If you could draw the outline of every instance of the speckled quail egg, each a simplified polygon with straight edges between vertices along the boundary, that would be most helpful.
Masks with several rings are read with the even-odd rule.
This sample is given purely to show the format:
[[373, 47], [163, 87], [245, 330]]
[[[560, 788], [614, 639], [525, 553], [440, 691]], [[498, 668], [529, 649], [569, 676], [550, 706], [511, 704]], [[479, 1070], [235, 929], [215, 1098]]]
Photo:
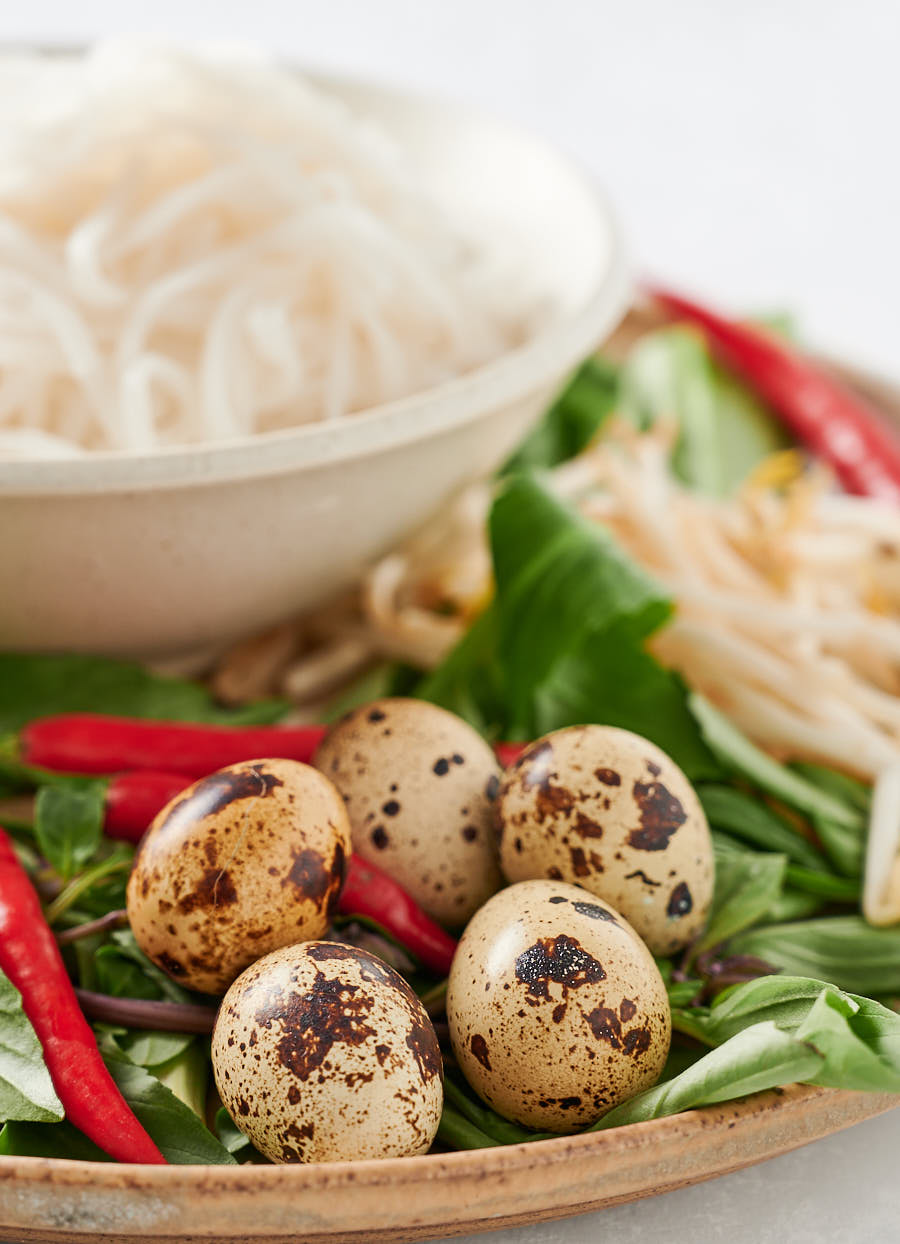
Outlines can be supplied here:
[[332, 783], [313, 767], [285, 759], [265, 759], [232, 765], [193, 784], [160, 811], [141, 842], [127, 887], [127, 914], [138, 945], [160, 967], [185, 987], [220, 994], [244, 968], [269, 950], [324, 934], [337, 901], [350, 848], [350, 829], [344, 802]]
[[710, 909], [714, 878], [714, 858], [708, 825], [697, 796], [680, 768], [654, 744], [631, 732], [607, 726], [587, 725], [558, 730], [531, 745], [504, 775], [496, 804], [503, 874], [511, 881], [542, 877], [573, 882], [609, 903], [624, 915], [655, 954], [669, 954], [688, 945], [703, 929]]
[[472, 919], [463, 935], [452, 965], [447, 996], [447, 1013], [454, 1056], [473, 1089], [498, 1113], [520, 1124], [541, 1130], [571, 1132], [593, 1124], [612, 1107], [657, 1082], [668, 1054], [672, 1027], [666, 989], [653, 957], [631, 927], [612, 908], [575, 886], [544, 880], [517, 883], [495, 895]]
[[423, 1006], [402, 977], [373, 954], [358, 948], [324, 940], [279, 949], [250, 966], [231, 986], [221, 1004], [212, 1039], [212, 1059], [217, 1090], [236, 1125], [264, 1155], [276, 1162], [340, 1161], [421, 1154], [428, 1151], [439, 1125], [443, 1100], [442, 1065], [437, 1037]]
[[354, 851], [388, 871], [434, 920], [450, 928], [460, 927], [501, 884], [492, 807], [500, 772], [492, 749], [472, 727], [451, 713], [428, 702], [403, 698], [387, 698], [366, 705], [345, 716], [324, 738], [314, 762], [331, 778], [346, 800], [351, 822]]

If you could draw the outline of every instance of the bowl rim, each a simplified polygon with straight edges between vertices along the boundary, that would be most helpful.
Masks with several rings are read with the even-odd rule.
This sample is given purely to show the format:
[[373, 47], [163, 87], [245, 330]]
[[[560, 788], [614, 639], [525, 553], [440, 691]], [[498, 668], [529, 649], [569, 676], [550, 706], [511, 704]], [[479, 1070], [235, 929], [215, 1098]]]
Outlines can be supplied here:
[[[559, 314], [522, 344], [442, 384], [326, 422], [319, 421], [279, 430], [199, 444], [161, 446], [150, 451], [112, 450], [90, 451], [76, 458], [0, 460], [0, 496], [96, 493], [207, 484], [301, 471], [372, 455], [473, 422], [544, 387], [552, 387], [596, 347], [624, 315], [633, 289], [622, 228], [608, 195], [585, 165], [533, 130], [490, 111], [434, 93], [392, 85], [352, 74], [298, 68], [323, 89], [358, 91], [393, 102], [429, 111], [432, 115], [477, 122], [552, 159], [585, 196], [597, 226], [608, 238], [608, 252], [579, 308]], [[43, 49], [71, 56], [79, 48]]]

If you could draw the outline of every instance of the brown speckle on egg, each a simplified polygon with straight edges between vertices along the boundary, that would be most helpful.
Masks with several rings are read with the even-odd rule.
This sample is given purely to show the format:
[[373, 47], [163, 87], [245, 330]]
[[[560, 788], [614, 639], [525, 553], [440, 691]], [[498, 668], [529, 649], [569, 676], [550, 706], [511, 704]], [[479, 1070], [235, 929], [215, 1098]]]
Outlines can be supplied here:
[[501, 884], [491, 801], [497, 787], [499, 769], [492, 749], [468, 724], [445, 710], [424, 701], [390, 697], [351, 712], [332, 728], [316, 754], [315, 763], [332, 777], [348, 804], [355, 851], [386, 869], [435, 920], [449, 927], [460, 927]]
[[586, 901], [580, 888], [538, 879], [513, 885], [492, 897], [467, 925], [451, 969], [447, 998], [447, 1015], [455, 1059], [474, 1090], [502, 1116], [531, 1128], [572, 1132], [591, 1124], [615, 1105], [656, 1082], [668, 1055], [671, 1028], [666, 988], [650, 952], [622, 916], [597, 899]]
[[155, 963], [182, 984], [203, 992], [221, 993], [250, 962], [274, 948], [324, 934], [340, 893], [350, 844], [349, 823], [343, 801], [331, 782], [315, 769], [289, 759], [245, 761], [196, 782], [159, 813], [142, 841], [126, 891], [129, 920], [138, 944]]
[[[527, 748], [503, 778], [496, 803], [502, 869], [510, 882], [540, 877], [574, 881], [621, 912], [656, 954], [670, 954], [694, 941], [705, 925], [712, 899], [714, 864], [710, 834], [699, 800], [683, 773], [668, 756], [644, 738], [617, 728], [589, 724], [556, 731]], [[661, 882], [667, 876], [677, 876], [683, 890]]]
[[[402, 977], [368, 951], [336, 943], [314, 942], [279, 949], [253, 964], [232, 984], [221, 1006], [212, 1038], [213, 1067], [218, 1091], [235, 1124], [265, 1156], [276, 1162], [345, 1161], [366, 1158], [404, 1156], [427, 1152], [436, 1133], [442, 1107], [442, 1066], [437, 1038], [422, 1005]], [[249, 1065], [243, 1051], [255, 1045], [257, 1059]]]

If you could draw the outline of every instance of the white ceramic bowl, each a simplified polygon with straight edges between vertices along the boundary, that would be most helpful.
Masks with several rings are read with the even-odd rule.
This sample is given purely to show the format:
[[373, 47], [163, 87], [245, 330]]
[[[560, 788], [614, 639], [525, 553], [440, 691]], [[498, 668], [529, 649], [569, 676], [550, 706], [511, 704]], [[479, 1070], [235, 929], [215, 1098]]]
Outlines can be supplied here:
[[604, 199], [584, 176], [545, 143], [504, 123], [450, 104], [358, 82], [320, 77], [323, 84], [397, 135], [415, 154], [430, 181], [449, 205], [519, 240], [538, 286], [547, 289], [560, 311], [531, 342], [462, 377], [426, 392], [337, 421], [204, 447], [172, 448], [145, 455], [106, 453], [78, 460], [0, 464], [0, 649], [86, 651], [189, 662], [247, 633], [312, 606], [353, 580], [365, 564], [412, 530], [461, 485], [498, 464], [539, 414], [572, 367], [604, 338], [624, 314], [629, 290], [623, 251], [616, 224]]

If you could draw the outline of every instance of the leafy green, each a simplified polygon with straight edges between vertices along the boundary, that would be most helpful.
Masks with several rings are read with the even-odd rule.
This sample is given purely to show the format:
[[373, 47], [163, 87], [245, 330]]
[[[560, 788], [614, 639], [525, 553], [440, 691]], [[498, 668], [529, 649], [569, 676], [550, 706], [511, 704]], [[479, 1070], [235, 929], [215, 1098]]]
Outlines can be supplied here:
[[701, 952], [725, 941], [762, 919], [781, 893], [787, 861], [784, 855], [746, 851], [721, 835], [713, 834], [715, 858], [715, 888], [710, 920], [703, 936], [695, 946], [695, 952]]
[[76, 787], [65, 785], [44, 786], [38, 792], [35, 803], [34, 831], [38, 845], [48, 861], [64, 880], [68, 880], [91, 860], [101, 842], [106, 786], [102, 780]]
[[179, 1054], [166, 1064], [154, 1068], [153, 1073], [163, 1085], [167, 1088], [201, 1120], [205, 1118], [207, 1092], [208, 1093], [210, 1065], [208, 1055], [197, 1041], [193, 1041], [184, 1047]]
[[790, 443], [779, 424], [747, 390], [714, 363], [701, 336], [692, 329], [678, 326], [647, 334], [631, 351], [622, 372], [622, 411], [643, 428], [663, 419], [677, 422], [680, 434], [672, 459], [674, 471], [688, 485], [704, 493], [721, 496], [731, 493], [761, 459]]
[[108, 1069], [126, 1102], [167, 1160], [175, 1164], [233, 1164], [236, 1160], [208, 1129], [195, 1112], [149, 1071], [131, 1062], [111, 1043], [101, 1043], [101, 1051]]
[[591, 1130], [600, 1130], [678, 1113], [682, 1111], [733, 1099], [793, 1082], [809, 1080], [822, 1070], [824, 1059], [810, 1044], [782, 1030], [773, 1022], [762, 1022], [745, 1029], [723, 1045], [714, 1049], [676, 1077], [641, 1093], [609, 1112]]
[[233, 1155], [245, 1155], [247, 1151], [253, 1149], [250, 1140], [237, 1127], [232, 1120], [226, 1108], [222, 1105], [216, 1113], [214, 1121], [214, 1130], [219, 1140], [225, 1149]]
[[[778, 975], [759, 978], [730, 988], [718, 996], [709, 1007], [673, 1008], [673, 1027], [709, 1045], [721, 1045], [752, 1024], [772, 1021], [785, 1031], [794, 1032], [805, 1022], [815, 1002], [827, 987], [821, 980], [805, 977]], [[887, 1016], [888, 1027], [891, 1032], [900, 1032], [900, 1018], [870, 999], [846, 994], [856, 1010], [850, 1021], [852, 1029], [859, 1029], [867, 1040], [872, 1040]]]
[[792, 862], [813, 869], [828, 870], [828, 864], [824, 856], [790, 824], [760, 800], [731, 786], [720, 784], [702, 784], [696, 790], [711, 826], [729, 833], [754, 847], [783, 854]]
[[835, 902], [850, 903], [858, 903], [860, 896], [860, 886], [858, 881], [850, 878], [842, 877], [797, 865], [789, 864], [786, 870], [786, 881], [797, 890]]
[[579, 368], [563, 391], [501, 470], [501, 474], [513, 474], [536, 468], [549, 468], [574, 457], [588, 445], [615, 407], [619, 391], [619, 370], [608, 361], [590, 357]]
[[522, 1127], [501, 1117], [475, 1097], [464, 1085], [461, 1078], [457, 1079], [451, 1071], [445, 1075], [444, 1086], [444, 1097], [446, 1102], [482, 1132], [500, 1143], [509, 1144], [521, 1143], [532, 1140], [535, 1135], [533, 1131]]
[[866, 823], [862, 820], [854, 826], [845, 825], [823, 817], [813, 817], [813, 823], [817, 836], [821, 842], [830, 861], [837, 870], [846, 877], [859, 879], [862, 875], [864, 867], [866, 835]]
[[138, 945], [130, 929], [120, 929], [113, 932], [110, 942], [102, 946], [96, 953], [94, 965], [98, 991], [117, 997], [126, 997], [144, 999], [164, 999], [176, 1002], [192, 1002], [196, 997], [173, 981], [147, 957]]
[[44, 1060], [40, 1043], [23, 1009], [21, 995], [4, 974], [0, 971], [0, 1122], [13, 1121], [48, 1122], [62, 1119], [64, 1111], [56, 1093]]
[[765, 792], [794, 808], [811, 816], [826, 818], [840, 825], [855, 828], [863, 822], [860, 813], [832, 794], [814, 785], [801, 775], [781, 764], [755, 746], [733, 723], [700, 694], [692, 693], [689, 698], [689, 705], [707, 744], [724, 767], [734, 774], [748, 780]]
[[154, 1071], [178, 1058], [187, 1048], [195, 1044], [195, 1039], [192, 1035], [184, 1033], [136, 1030], [129, 1030], [115, 1036], [116, 1043], [129, 1060], [138, 1065]]
[[869, 999], [854, 997], [819, 981], [795, 981], [770, 978], [737, 988], [710, 1011], [704, 1023], [702, 1015], [689, 1016], [702, 1039], [723, 1042], [677, 1077], [642, 1093], [607, 1114], [596, 1127], [602, 1129], [675, 1113], [798, 1081], [839, 1088], [900, 1093], [900, 1017]]
[[644, 642], [669, 616], [671, 605], [659, 588], [623, 554], [608, 534], [561, 503], [530, 476], [512, 478], [493, 506], [489, 523], [497, 594], [493, 603], [444, 662], [420, 687], [418, 694], [454, 710], [491, 737], [534, 738], [550, 730], [589, 721], [616, 725], [646, 735], [669, 753], [691, 777], [713, 777], [720, 773], [688, 710], [683, 683], [645, 651]]
[[84, 655], [47, 655], [0, 653], [0, 732], [12, 732], [38, 717], [70, 712], [90, 712], [174, 720], [214, 721], [238, 723], [263, 723], [278, 720], [288, 709], [282, 701], [260, 701], [244, 709], [225, 709], [216, 704], [207, 691], [198, 684], [155, 674], [134, 663]]
[[855, 808], [864, 816], [868, 815], [871, 803], [871, 787], [866, 783], [850, 775], [825, 766], [806, 762], [795, 761], [789, 766], [808, 781], [833, 795], [837, 798]]
[[28, 1156], [86, 1161], [108, 1162], [114, 1160], [67, 1121], [52, 1124], [44, 1123], [8, 1122], [0, 1131], [0, 1156]]
[[869, 925], [860, 916], [844, 915], [755, 928], [741, 934], [729, 944], [729, 953], [755, 955], [792, 975], [812, 977], [828, 981], [842, 989], [865, 995], [883, 996], [900, 992], [900, 927], [878, 928]]
[[772, 924], [806, 919], [819, 913], [826, 904], [825, 900], [818, 896], [796, 890], [786, 885], [766, 913], [764, 922]]

